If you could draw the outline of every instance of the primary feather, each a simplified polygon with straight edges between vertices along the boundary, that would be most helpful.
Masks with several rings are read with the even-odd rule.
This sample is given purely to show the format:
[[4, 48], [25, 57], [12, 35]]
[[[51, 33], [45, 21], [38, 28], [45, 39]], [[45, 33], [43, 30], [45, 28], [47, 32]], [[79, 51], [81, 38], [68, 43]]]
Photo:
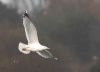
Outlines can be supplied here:
[[41, 56], [45, 58], [53, 58], [53, 56], [50, 52], [46, 50], [44, 50], [36, 52]]

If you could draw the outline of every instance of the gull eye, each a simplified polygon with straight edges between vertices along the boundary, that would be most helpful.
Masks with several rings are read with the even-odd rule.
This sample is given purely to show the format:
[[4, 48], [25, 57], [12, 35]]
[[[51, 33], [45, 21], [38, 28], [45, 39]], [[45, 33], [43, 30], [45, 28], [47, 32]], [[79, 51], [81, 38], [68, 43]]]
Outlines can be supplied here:
[[21, 50], [25, 51], [28, 49], [24, 48]]

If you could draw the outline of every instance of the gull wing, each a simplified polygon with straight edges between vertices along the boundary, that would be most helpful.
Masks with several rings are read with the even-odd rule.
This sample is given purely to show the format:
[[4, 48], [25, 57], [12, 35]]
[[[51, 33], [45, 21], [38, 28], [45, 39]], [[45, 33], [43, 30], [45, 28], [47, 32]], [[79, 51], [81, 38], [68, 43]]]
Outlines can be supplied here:
[[57, 58], [52, 55], [48, 50], [44, 50], [36, 52], [37, 54], [44, 58], [53, 58], [57, 60]]
[[36, 29], [34, 25], [31, 21], [27, 13], [25, 13], [23, 17], [23, 23], [25, 30], [26, 37], [28, 41], [28, 43], [38, 42], [37, 30]]

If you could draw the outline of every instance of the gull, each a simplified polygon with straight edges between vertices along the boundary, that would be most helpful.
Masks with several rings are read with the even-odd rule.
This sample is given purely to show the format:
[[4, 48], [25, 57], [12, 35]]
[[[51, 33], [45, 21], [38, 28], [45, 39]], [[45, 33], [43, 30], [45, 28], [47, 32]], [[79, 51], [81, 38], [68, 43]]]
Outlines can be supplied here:
[[47, 50], [49, 49], [51, 49], [46, 46], [40, 44], [38, 39], [36, 27], [35, 26], [32, 22], [27, 12], [28, 11], [25, 11], [23, 17], [23, 24], [25, 31], [26, 36], [28, 43], [29, 44], [25, 44], [21, 42], [20, 42], [18, 47], [19, 51], [23, 53], [24, 54], [29, 54], [31, 52], [35, 52], [39, 55], [44, 58], [52, 58], [56, 60], [58, 59], [51, 54], [53, 53], [49, 53], [51, 52]]

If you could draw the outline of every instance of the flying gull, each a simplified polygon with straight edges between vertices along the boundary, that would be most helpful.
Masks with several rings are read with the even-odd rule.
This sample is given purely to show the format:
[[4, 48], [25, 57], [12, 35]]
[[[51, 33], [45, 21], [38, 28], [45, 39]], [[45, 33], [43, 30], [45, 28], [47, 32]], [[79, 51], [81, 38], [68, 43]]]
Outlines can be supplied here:
[[23, 25], [25, 29], [26, 39], [27, 37], [28, 44], [23, 44], [25, 43], [20, 42], [18, 47], [20, 52], [24, 53], [25, 54], [29, 54], [31, 52], [35, 52], [39, 55], [44, 58], [52, 58], [56, 60], [58, 59], [52, 55], [48, 50], [49, 49], [51, 49], [46, 46], [40, 44], [38, 40], [37, 32], [36, 28], [32, 22], [27, 12], [28, 11], [25, 11], [23, 17]]

